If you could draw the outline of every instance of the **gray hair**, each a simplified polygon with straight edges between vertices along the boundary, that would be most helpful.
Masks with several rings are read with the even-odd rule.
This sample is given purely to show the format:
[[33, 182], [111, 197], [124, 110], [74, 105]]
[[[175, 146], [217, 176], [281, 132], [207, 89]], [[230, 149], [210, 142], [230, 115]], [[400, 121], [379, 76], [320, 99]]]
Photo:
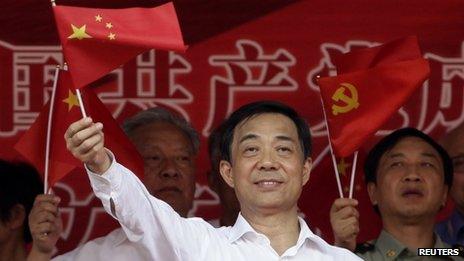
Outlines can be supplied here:
[[177, 127], [186, 134], [190, 141], [193, 149], [193, 154], [198, 154], [200, 145], [199, 136], [197, 132], [185, 119], [180, 116], [170, 112], [167, 110], [159, 107], [155, 107], [144, 110], [129, 118], [125, 120], [122, 126], [125, 133], [130, 137], [133, 131], [138, 127], [157, 122], [161, 121], [172, 124]]

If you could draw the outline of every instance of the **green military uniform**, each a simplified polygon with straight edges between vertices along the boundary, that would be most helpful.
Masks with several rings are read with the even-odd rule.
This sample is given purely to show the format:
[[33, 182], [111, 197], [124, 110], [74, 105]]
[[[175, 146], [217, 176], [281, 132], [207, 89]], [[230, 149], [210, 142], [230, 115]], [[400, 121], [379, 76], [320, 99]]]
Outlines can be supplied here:
[[[460, 256], [418, 256], [417, 250], [413, 250], [409, 249], [403, 244], [397, 240], [390, 234], [383, 230], [379, 236], [376, 240], [362, 244], [358, 245], [355, 251], [357, 255], [365, 260], [372, 260], [376, 261], [385, 260], [395, 260], [399, 261], [403, 260], [407, 261], [414, 260], [464, 260], [464, 258]], [[434, 248], [450, 248], [452, 247], [442, 241], [439, 236], [436, 235], [436, 240]]]

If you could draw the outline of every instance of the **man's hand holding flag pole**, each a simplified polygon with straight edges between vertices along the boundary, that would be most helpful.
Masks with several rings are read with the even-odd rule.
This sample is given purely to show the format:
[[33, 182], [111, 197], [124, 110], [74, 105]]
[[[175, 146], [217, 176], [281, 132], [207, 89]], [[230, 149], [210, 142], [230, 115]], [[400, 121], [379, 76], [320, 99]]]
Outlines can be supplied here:
[[[178, 50], [182, 51], [186, 49], [172, 2], [158, 7], [147, 8], [105, 9], [59, 6], [52, 0], [52, 5], [65, 59], [69, 65], [62, 69], [57, 67], [53, 83], [52, 97], [29, 129], [18, 142], [15, 147], [22, 155], [34, 164], [39, 171], [44, 171], [44, 193], [48, 193], [53, 185], [76, 167], [82, 167], [81, 163], [68, 152], [63, 137], [67, 126], [81, 117], [86, 119], [89, 112], [93, 119], [105, 124], [107, 138], [106, 145], [130, 168], [139, 176], [143, 175], [143, 162], [140, 156], [101, 101], [86, 85], [98, 79], [142, 52], [152, 49]], [[83, 99], [89, 107], [91, 111], [85, 112]], [[84, 98], [81, 98], [80, 87], [84, 93]]]

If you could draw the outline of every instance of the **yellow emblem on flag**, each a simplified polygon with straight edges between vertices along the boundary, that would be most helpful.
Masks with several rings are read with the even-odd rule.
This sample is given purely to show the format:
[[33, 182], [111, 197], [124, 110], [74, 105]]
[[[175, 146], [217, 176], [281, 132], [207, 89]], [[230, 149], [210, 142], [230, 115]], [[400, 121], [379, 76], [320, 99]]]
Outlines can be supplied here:
[[81, 40], [87, 38], [92, 38], [91, 36], [86, 33], [86, 26], [85, 24], [79, 28], [72, 24], [71, 23], [71, 27], [73, 32], [72, 34], [68, 36], [68, 39], [76, 39]]
[[[349, 83], [341, 83], [340, 86], [335, 92], [332, 96], [332, 101], [333, 99], [336, 103], [337, 102], [341, 101], [341, 103], [335, 104], [332, 105], [332, 111], [333, 115], [337, 115], [341, 113], [345, 113], [350, 112], [350, 111], [359, 107], [358, 97], [358, 93], [356, 87], [353, 85]], [[346, 94], [346, 90], [348, 90], [350, 94]]]
[[75, 106], [79, 107], [80, 106], [76, 95], [70, 90], [68, 92], [68, 96], [67, 98], [62, 100], [64, 103], [68, 104], [68, 111], [69, 111]]

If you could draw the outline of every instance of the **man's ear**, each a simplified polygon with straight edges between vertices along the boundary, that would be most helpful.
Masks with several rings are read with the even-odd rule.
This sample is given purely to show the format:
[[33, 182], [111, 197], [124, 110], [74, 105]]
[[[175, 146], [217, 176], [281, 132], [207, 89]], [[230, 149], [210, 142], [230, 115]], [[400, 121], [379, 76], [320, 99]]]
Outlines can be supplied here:
[[368, 182], [367, 186], [367, 190], [369, 195], [370, 200], [372, 204], [373, 205], [377, 205], [378, 201], [377, 196], [377, 187], [375, 183], [373, 182]]
[[220, 163], [220, 173], [225, 182], [231, 187], [234, 188], [234, 181], [232, 171], [232, 167], [229, 161], [221, 160]]
[[8, 221], [6, 222], [8, 227], [11, 229], [16, 229], [21, 228], [26, 220], [26, 212], [24, 206], [20, 204], [15, 204], [10, 210], [10, 216]]
[[309, 156], [304, 162], [303, 169], [303, 177], [302, 182], [303, 180], [303, 186], [309, 181], [311, 169], [312, 169], [312, 160]]

